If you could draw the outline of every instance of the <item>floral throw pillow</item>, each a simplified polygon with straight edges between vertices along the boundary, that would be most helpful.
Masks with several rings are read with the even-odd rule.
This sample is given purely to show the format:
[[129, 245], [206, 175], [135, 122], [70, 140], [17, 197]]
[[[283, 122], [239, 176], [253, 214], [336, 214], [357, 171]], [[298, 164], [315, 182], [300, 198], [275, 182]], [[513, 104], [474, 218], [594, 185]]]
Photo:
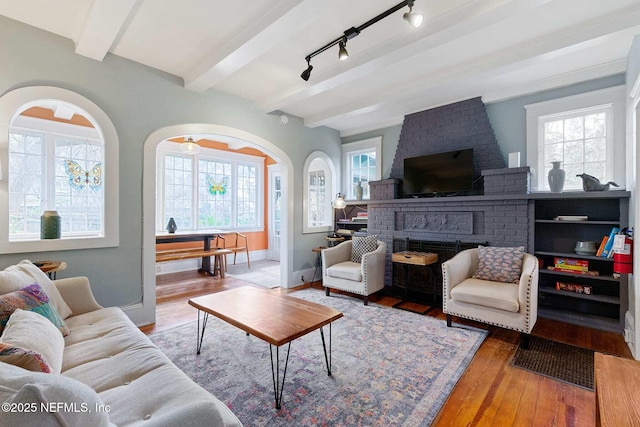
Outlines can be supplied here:
[[60, 330], [63, 335], [67, 335], [69, 330], [53, 304], [51, 304], [48, 296], [42, 288], [36, 282], [16, 291], [5, 294], [0, 296], [0, 334], [3, 331], [10, 317], [17, 308], [37, 313], [47, 318]]
[[377, 235], [373, 235], [371, 236], [359, 237], [357, 236], [352, 238], [352, 249], [351, 260], [352, 262], [361, 263], [362, 257], [364, 254], [375, 251], [377, 248]]
[[524, 255], [524, 247], [490, 247], [478, 246], [478, 268], [473, 278], [477, 279], [508, 283], [518, 283], [522, 270], [522, 266]]

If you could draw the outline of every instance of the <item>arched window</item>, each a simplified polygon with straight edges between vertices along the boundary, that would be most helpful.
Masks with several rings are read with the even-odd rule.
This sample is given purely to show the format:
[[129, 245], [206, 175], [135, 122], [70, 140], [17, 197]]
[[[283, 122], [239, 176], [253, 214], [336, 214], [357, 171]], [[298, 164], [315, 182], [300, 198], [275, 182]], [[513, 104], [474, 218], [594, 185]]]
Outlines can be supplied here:
[[[5, 178], [0, 184], [6, 191], [2, 193], [0, 227], [0, 252], [24, 252], [116, 246], [118, 242], [118, 142], [114, 127], [104, 112], [88, 100], [72, 92], [57, 88], [45, 87], [31, 87], [14, 90], [0, 98], [0, 120], [8, 131], [0, 136], [0, 151], [6, 155]], [[61, 239], [41, 238], [41, 214], [54, 210], [60, 215]]]
[[334, 195], [335, 181], [335, 172], [330, 158], [323, 152], [316, 151], [310, 154], [305, 162], [304, 169], [304, 184], [303, 193], [305, 196], [303, 200], [303, 232], [307, 233], [331, 231], [333, 225], [333, 219], [331, 203]]

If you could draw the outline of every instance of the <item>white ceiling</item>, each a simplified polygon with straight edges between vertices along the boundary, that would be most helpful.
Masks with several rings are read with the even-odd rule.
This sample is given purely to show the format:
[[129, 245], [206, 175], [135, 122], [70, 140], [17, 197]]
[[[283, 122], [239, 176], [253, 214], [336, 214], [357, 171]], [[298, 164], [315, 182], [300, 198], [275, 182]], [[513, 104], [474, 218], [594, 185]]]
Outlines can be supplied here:
[[0, 14], [73, 40], [76, 53], [100, 61], [108, 52], [184, 78], [184, 87], [200, 93], [212, 88], [248, 99], [264, 113], [279, 111], [302, 118], [307, 127], [326, 126], [339, 130], [344, 136], [401, 123], [404, 115], [478, 96], [489, 102], [623, 72], [632, 37], [640, 32], [640, 0], [416, 0], [414, 9], [425, 16], [423, 25], [415, 30], [402, 19], [406, 7], [370, 27], [347, 43], [350, 59], [340, 62], [335, 47], [312, 58], [313, 71], [307, 83], [300, 78], [307, 55], [340, 36], [347, 28], [356, 27], [400, 2], [396, 0], [253, 0], [249, 1], [193, 0], [19, 0], [0, 0]]

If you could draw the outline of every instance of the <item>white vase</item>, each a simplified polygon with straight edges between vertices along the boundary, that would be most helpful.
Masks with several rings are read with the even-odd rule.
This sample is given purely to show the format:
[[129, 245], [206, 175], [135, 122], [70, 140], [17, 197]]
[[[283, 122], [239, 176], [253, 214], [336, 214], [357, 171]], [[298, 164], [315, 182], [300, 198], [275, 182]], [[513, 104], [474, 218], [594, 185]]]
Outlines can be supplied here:
[[553, 166], [548, 175], [548, 179], [549, 185], [551, 192], [557, 193], [561, 193], [563, 189], [565, 180], [565, 171], [560, 168], [562, 161], [555, 161], [551, 162]]

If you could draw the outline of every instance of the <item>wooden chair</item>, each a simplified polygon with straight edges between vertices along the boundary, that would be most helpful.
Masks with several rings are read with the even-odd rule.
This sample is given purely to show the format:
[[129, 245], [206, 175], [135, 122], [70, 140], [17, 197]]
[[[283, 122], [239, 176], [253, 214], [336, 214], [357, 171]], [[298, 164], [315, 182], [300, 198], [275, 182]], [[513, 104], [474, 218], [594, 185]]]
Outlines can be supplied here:
[[[246, 235], [238, 232], [234, 232], [222, 234], [217, 236], [216, 243], [216, 247], [229, 250], [234, 254], [233, 264], [236, 265], [236, 257], [238, 252], [245, 252], [247, 259], [247, 265], [250, 269], [250, 264], [248, 244]], [[227, 263], [225, 259], [225, 271], [227, 268]]]

